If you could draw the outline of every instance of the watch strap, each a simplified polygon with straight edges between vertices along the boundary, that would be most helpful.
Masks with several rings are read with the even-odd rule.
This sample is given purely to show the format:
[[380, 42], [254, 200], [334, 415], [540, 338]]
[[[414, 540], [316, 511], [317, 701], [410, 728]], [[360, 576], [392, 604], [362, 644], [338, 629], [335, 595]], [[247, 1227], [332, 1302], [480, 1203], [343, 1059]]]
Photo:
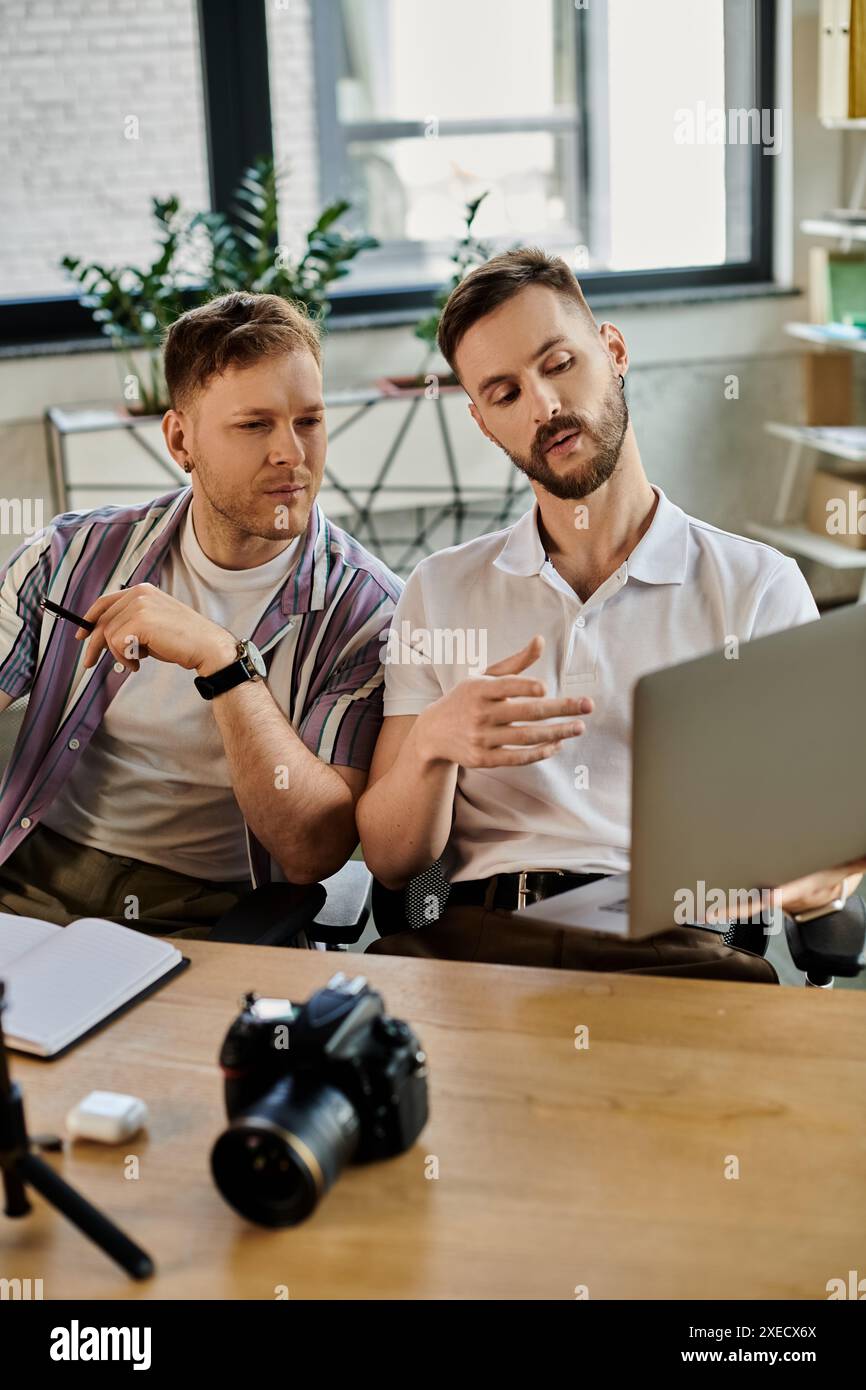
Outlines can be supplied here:
[[237, 644], [237, 658], [226, 666], [206, 676], [197, 676], [194, 681], [195, 686], [204, 699], [210, 700], [232, 689], [246, 681], [256, 678], [257, 674], [246, 653], [246, 643], [239, 640]]

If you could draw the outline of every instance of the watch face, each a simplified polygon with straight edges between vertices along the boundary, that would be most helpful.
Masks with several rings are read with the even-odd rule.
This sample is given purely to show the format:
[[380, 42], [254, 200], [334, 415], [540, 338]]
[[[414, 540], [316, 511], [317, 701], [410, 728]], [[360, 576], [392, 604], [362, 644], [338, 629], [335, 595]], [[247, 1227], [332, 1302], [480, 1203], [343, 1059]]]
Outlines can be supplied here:
[[264, 660], [258, 649], [252, 641], [245, 642], [246, 655], [249, 663], [258, 676], [264, 679], [267, 675], [267, 668]]

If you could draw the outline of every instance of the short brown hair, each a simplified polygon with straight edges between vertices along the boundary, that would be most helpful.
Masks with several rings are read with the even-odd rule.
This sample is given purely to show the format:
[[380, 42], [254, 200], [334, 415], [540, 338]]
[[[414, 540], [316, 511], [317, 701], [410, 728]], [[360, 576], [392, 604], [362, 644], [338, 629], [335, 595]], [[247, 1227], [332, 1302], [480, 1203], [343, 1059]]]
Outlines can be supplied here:
[[479, 320], [530, 284], [545, 285], [573, 302], [594, 327], [595, 321], [574, 273], [562, 258], [549, 255], [539, 248], [531, 247], [509, 251], [495, 256], [469, 273], [453, 290], [443, 309], [438, 330], [438, 343], [441, 354], [456, 375], [455, 358], [457, 347], [468, 329]]
[[215, 298], [183, 314], [168, 328], [163, 341], [165, 377], [169, 398], [174, 409], [186, 409], [213, 376], [222, 374], [228, 367], [250, 365], [265, 357], [308, 350], [321, 369], [321, 345], [318, 327], [303, 304], [272, 294], [235, 291]]

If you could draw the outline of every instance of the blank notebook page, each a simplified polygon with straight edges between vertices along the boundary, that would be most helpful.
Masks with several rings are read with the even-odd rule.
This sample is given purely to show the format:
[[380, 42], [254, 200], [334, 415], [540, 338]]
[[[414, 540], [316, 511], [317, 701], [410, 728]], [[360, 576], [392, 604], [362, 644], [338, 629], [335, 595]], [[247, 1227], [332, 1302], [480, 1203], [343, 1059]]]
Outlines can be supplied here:
[[[3, 1022], [9, 1038], [25, 1050], [54, 1053], [140, 993], [182, 960], [181, 952], [170, 943], [115, 924], [83, 918], [62, 929], [50, 927], [30, 950], [18, 930], [8, 928], [9, 917], [0, 919], [0, 960], [7, 957], [3, 970], [8, 1005]], [[15, 937], [16, 959], [9, 962], [7, 944]]]
[[6, 968], [9, 963], [15, 961], [26, 952], [36, 947], [43, 941], [54, 937], [61, 929], [52, 924], [36, 919], [8, 914], [0, 914], [0, 976], [6, 977]]

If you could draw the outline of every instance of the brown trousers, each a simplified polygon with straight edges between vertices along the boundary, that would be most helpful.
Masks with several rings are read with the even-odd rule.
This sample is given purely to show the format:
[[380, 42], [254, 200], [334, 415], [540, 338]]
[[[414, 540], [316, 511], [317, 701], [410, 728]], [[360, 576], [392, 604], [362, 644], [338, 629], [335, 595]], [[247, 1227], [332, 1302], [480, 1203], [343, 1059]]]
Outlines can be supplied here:
[[78, 917], [97, 917], [155, 935], [171, 935], [194, 939], [207, 937], [213, 924], [234, 906], [251, 885], [245, 881], [205, 881], [127, 857], [117, 856], [73, 841], [44, 825], [34, 829], [0, 868], [0, 911], [39, 919], [65, 926]]
[[418, 930], [409, 930], [377, 939], [367, 949], [368, 953], [590, 971], [621, 972], [749, 982], [780, 983], [771, 962], [751, 952], [726, 946], [717, 933], [698, 927], [675, 927], [666, 933], [634, 941], [622, 941], [605, 935], [572, 931], [524, 919], [522, 913], [471, 905], [448, 907], [439, 920]]

